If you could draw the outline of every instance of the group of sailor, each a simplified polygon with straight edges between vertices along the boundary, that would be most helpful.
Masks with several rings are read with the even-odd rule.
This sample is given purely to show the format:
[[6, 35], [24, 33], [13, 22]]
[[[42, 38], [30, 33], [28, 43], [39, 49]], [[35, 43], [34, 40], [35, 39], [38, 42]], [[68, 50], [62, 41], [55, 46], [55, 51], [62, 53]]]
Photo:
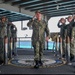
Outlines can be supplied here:
[[[62, 57], [63, 59], [66, 55], [66, 44], [69, 37], [70, 50], [70, 60], [71, 62], [74, 58], [75, 54], [75, 16], [69, 16], [66, 18], [61, 18], [58, 23], [57, 25], [59, 29], [60, 27], [60, 34], [59, 32], [60, 37], [62, 40], [61, 39], [62, 45]], [[67, 19], [68, 23], [67, 25], [66, 21]]]
[[7, 60], [9, 58], [10, 59], [12, 54], [16, 55], [16, 53], [14, 49], [15, 49], [15, 43], [17, 40], [16, 36], [17, 38], [17, 29], [15, 25], [11, 22], [9, 22], [7, 17], [6, 16], [2, 16], [0, 20], [0, 65], [2, 62], [3, 64], [5, 60], [4, 60], [6, 56], [5, 55], [5, 49], [7, 54]]

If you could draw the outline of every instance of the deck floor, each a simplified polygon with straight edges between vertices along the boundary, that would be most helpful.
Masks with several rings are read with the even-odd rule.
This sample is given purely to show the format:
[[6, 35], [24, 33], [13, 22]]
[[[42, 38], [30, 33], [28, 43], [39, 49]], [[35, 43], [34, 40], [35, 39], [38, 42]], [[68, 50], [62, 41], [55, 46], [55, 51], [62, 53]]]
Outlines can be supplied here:
[[[5, 65], [0, 65], [0, 74], [75, 74], [75, 62], [74, 61], [71, 63], [74, 63], [74, 65], [70, 65], [64, 64], [59, 66], [55, 66], [43, 68], [35, 69], [31, 67], [24, 67], [12, 65], [11, 64]], [[33, 59], [34, 57], [33, 52], [34, 54], [33, 50], [20, 49], [16, 51], [18, 51], [18, 56], [13, 57], [16, 59]], [[56, 54], [54, 52], [46, 51], [45, 52], [43, 58], [44, 59], [51, 59], [54, 60], [59, 58], [53, 55]]]

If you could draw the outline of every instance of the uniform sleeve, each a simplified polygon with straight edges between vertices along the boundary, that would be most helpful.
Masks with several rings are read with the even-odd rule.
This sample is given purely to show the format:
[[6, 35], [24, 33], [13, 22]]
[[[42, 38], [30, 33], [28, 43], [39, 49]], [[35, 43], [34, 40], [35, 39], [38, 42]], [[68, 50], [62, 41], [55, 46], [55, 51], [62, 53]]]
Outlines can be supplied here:
[[75, 23], [74, 18], [71, 22], [72, 27], [75, 27]]
[[74, 18], [70, 23], [69, 25], [73, 26], [74, 24]]
[[46, 29], [45, 27], [46, 36], [50, 38], [50, 33], [47, 23], [46, 24]]
[[59, 21], [57, 25], [60, 29], [62, 25], [60, 25]]
[[16, 32], [17, 30], [17, 28], [14, 24], [15, 30]]
[[0, 27], [2, 27], [7, 26], [5, 24], [1, 23], [0, 22]]
[[30, 20], [29, 21], [27, 24], [28, 27], [31, 27], [32, 26], [34, 21], [32, 19]]
[[74, 38], [75, 38], [75, 27], [73, 27], [72, 32], [72, 33], [71, 37]]
[[17, 37], [17, 27], [15, 25], [16, 32], [15, 33], [15, 37]]

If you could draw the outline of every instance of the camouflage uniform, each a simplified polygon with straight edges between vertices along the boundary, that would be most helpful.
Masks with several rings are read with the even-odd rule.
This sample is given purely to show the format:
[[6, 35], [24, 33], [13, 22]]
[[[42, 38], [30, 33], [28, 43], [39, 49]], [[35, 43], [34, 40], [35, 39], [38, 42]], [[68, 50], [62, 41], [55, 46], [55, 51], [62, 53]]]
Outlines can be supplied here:
[[8, 38], [8, 57], [10, 57], [11, 53], [10, 54], [11, 50], [10, 52], [11, 48], [10, 40], [11, 38], [11, 26], [8, 22], [7, 28]]
[[11, 34], [12, 32], [11, 36], [14, 38], [17, 37], [17, 30], [16, 26], [12, 24], [11, 27]]
[[4, 37], [8, 36], [7, 35], [7, 23], [6, 22], [4, 23], [0, 22], [0, 60], [3, 61], [4, 61]]
[[66, 43], [65, 45], [66, 33], [66, 28], [65, 24], [60, 25], [58, 22], [58, 27], [61, 28], [60, 31], [60, 36], [62, 39], [62, 43], [63, 55], [62, 53], [63, 57], [65, 55]]
[[38, 21], [37, 19], [33, 20], [30, 20], [27, 25], [28, 27], [32, 26], [33, 30], [32, 39], [32, 44], [34, 48], [34, 60], [37, 61], [38, 61], [42, 58], [44, 46], [45, 40], [45, 31], [46, 33], [46, 34], [49, 38], [50, 36], [50, 35], [48, 27], [45, 21], [41, 20], [42, 21]]
[[71, 41], [71, 36], [72, 30], [73, 20], [68, 24], [66, 25], [67, 33], [67, 37], [68, 35]]
[[71, 55], [75, 55], [75, 23], [73, 18], [72, 22], [72, 26], [71, 37], [72, 41], [71, 42]]
[[72, 30], [72, 38], [73, 40], [71, 42], [71, 54], [75, 56], [75, 25]]
[[17, 30], [16, 26], [12, 24], [11, 27], [11, 36], [13, 40], [13, 51], [14, 55], [16, 53], [15, 50], [15, 46], [16, 48], [15, 43], [17, 39]]
[[73, 29], [74, 31], [73, 25], [75, 25], [74, 20], [74, 18], [67, 26], [66, 24], [67, 32], [67, 36], [69, 36], [70, 40], [70, 54], [72, 58], [74, 54], [73, 51], [74, 53], [73, 49], [74, 51], [73, 47], [74, 49], [74, 42], [71, 41], [72, 37], [73, 39], [74, 34], [72, 33], [74, 33]]

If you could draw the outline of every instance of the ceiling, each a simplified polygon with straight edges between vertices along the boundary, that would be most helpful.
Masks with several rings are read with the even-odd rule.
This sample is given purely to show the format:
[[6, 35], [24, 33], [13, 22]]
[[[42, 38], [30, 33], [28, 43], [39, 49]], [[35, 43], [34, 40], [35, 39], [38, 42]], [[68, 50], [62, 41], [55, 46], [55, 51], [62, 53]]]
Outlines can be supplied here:
[[33, 18], [29, 16], [21, 13], [10, 11], [3, 9], [0, 8], [0, 17], [4, 16], [8, 17], [8, 18], [10, 22], [17, 21], [27, 20]]
[[[20, 8], [24, 8], [22, 9], [28, 10], [32, 12], [35, 12], [36, 10], [40, 10], [41, 13], [47, 16], [51, 17], [60, 16], [69, 15], [73, 15], [75, 12], [75, 0], [3, 0], [3, 3], [8, 3], [12, 5], [13, 6], [18, 6]], [[5, 11], [1, 9], [0, 10], [0, 15], [3, 14], [9, 16], [7, 17], [11, 18], [11, 22], [12, 20], [13, 22], [15, 18], [15, 22], [17, 20], [19, 20], [27, 19], [31, 18], [31, 17], [24, 15], [26, 14], [16, 13], [18, 12]], [[21, 19], [16, 19], [19, 17]], [[13, 18], [10, 17], [15, 17]]]

